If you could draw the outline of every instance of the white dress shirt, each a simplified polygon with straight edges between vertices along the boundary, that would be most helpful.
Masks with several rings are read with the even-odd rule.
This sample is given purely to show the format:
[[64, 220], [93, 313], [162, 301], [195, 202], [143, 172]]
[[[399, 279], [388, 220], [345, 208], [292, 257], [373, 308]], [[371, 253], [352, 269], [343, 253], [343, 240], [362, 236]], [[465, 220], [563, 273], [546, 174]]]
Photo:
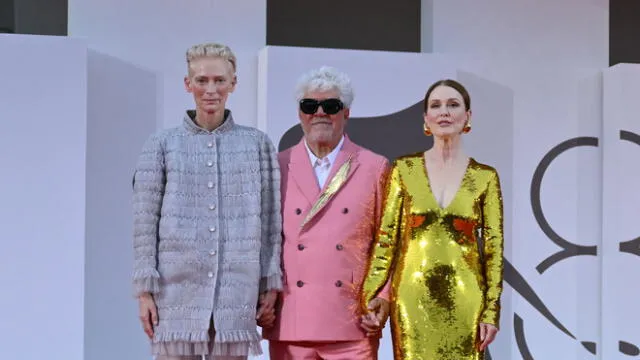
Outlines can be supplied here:
[[328, 155], [321, 159], [314, 155], [305, 139], [305, 145], [318, 182], [319, 187], [322, 189], [329, 175], [331, 168], [335, 161], [339, 152], [342, 147], [344, 140], [344, 134], [339, 143]]

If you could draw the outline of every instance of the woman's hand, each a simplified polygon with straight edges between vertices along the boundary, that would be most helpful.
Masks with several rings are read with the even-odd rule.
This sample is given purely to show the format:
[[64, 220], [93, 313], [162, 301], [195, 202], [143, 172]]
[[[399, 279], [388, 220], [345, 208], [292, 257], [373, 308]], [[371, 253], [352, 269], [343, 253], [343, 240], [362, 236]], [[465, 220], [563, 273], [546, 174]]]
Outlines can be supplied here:
[[260, 295], [256, 317], [257, 322], [260, 327], [267, 328], [272, 327], [275, 321], [275, 306], [278, 296], [278, 292], [274, 290], [270, 290]]
[[488, 346], [495, 338], [498, 332], [498, 328], [493, 325], [484, 323], [479, 323], [479, 340], [480, 342], [478, 347], [480, 351], [484, 351]]
[[138, 297], [139, 305], [139, 317], [142, 323], [143, 328], [145, 332], [150, 339], [153, 339], [154, 333], [154, 328], [158, 323], [157, 308], [154, 300], [152, 294], [148, 293], [144, 293]]
[[368, 307], [368, 313], [361, 317], [361, 327], [367, 332], [367, 336], [375, 336], [379, 334], [382, 329], [383, 329], [389, 314], [389, 302], [382, 298], [375, 298], [369, 302]]

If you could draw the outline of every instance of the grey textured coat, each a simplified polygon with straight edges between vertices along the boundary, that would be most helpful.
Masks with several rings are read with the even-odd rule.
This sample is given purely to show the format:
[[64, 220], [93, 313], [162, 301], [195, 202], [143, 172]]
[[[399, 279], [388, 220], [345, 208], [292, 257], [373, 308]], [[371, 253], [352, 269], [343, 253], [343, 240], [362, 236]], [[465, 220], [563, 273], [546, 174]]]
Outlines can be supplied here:
[[208, 329], [212, 318], [216, 329], [214, 355], [251, 355], [261, 353], [255, 317], [259, 291], [282, 288], [280, 261], [281, 251], [280, 174], [276, 151], [266, 134], [256, 129], [235, 124], [228, 109], [223, 124], [213, 131], [202, 129], [192, 121], [193, 112], [187, 112], [182, 125], [156, 133], [146, 141], [135, 171], [134, 182], [134, 268], [133, 281], [135, 293], [152, 292], [158, 308], [159, 325], [155, 328], [154, 343], [200, 343], [209, 341]]

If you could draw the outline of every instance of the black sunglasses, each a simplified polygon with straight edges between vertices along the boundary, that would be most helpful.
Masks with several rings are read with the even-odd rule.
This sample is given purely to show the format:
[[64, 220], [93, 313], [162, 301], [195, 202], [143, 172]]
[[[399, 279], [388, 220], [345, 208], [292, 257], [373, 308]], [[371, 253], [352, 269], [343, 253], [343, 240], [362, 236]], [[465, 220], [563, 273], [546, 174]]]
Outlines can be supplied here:
[[315, 114], [319, 107], [321, 106], [325, 114], [331, 115], [335, 114], [344, 109], [344, 105], [342, 101], [338, 99], [334, 98], [327, 99], [319, 101], [315, 99], [306, 98], [299, 101], [299, 105], [301, 112], [310, 115]]

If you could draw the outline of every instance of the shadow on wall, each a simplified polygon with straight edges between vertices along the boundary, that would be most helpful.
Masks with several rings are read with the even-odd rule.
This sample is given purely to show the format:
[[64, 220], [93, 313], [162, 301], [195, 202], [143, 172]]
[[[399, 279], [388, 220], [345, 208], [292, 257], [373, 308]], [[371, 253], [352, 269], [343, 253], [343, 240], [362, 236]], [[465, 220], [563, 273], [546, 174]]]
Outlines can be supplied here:
[[[391, 161], [402, 155], [420, 152], [430, 148], [433, 142], [432, 137], [425, 136], [422, 129], [423, 119], [423, 110], [422, 99], [413, 105], [396, 113], [380, 116], [362, 118], [356, 117], [350, 118], [347, 123], [346, 132], [352, 141], [374, 152], [387, 157]], [[282, 151], [298, 143], [303, 135], [301, 126], [297, 124], [285, 132], [278, 145], [278, 150]]]

